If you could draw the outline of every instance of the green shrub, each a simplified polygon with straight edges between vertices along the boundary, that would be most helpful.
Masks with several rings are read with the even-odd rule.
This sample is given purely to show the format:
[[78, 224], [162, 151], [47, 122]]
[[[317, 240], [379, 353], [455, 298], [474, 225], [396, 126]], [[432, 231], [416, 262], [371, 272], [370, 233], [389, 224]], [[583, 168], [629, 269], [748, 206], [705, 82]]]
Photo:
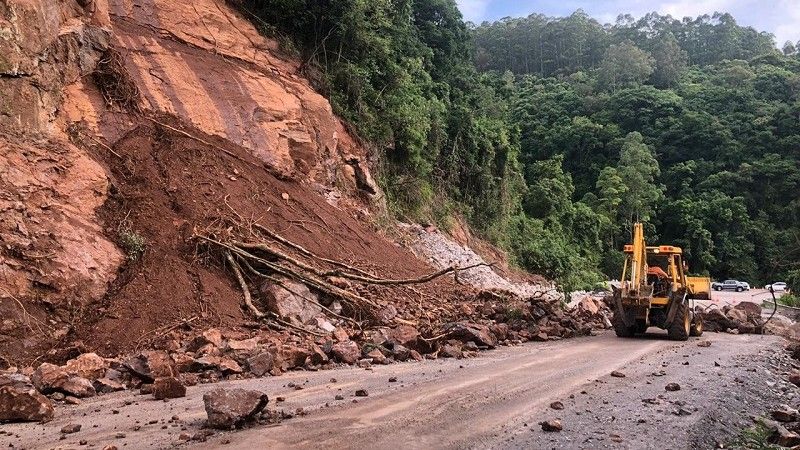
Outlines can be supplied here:
[[146, 239], [138, 233], [128, 228], [121, 229], [118, 235], [119, 243], [125, 252], [129, 261], [136, 261], [142, 256], [146, 248]]

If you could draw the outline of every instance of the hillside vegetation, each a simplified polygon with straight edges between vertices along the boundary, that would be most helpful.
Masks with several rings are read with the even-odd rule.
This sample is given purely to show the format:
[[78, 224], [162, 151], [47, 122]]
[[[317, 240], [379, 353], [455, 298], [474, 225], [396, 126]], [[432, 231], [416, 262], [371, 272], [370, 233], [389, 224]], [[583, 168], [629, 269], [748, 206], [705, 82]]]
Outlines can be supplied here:
[[477, 232], [508, 250], [520, 267], [557, 279], [567, 288], [586, 287], [606, 276], [617, 277], [621, 266], [620, 246], [627, 240], [632, 220], [646, 221], [650, 240], [684, 246], [692, 270], [720, 278], [739, 277], [755, 283], [781, 278], [800, 283], [800, 165], [800, 56], [791, 42], [777, 49], [771, 35], [738, 25], [728, 13], [681, 20], [652, 13], [638, 20], [622, 15], [615, 25], [603, 25], [579, 11], [564, 19], [534, 15], [475, 26], [464, 22], [453, 0], [351, 0], [331, 3], [317, 0], [244, 0], [239, 6], [264, 32], [281, 38], [287, 49], [301, 54], [306, 69], [337, 110], [374, 149], [382, 165], [381, 178], [393, 214], [446, 226], [454, 215], [464, 215]]

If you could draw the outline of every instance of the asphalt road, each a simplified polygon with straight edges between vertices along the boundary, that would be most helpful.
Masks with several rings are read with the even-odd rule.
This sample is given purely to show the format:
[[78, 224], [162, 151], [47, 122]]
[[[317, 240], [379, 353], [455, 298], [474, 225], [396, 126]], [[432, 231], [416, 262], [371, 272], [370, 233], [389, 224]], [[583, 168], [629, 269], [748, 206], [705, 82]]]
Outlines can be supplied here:
[[[696, 338], [684, 343], [671, 342], [660, 332], [638, 339], [618, 339], [610, 332], [599, 336], [502, 348], [468, 360], [446, 359], [375, 367], [370, 370], [353, 368], [316, 372], [295, 372], [275, 377], [190, 387], [187, 397], [166, 402], [123, 392], [88, 400], [79, 405], [57, 407], [56, 419], [47, 424], [9, 424], [2, 427], [15, 436], [0, 436], [14, 446], [28, 448], [76, 448], [82, 440], [98, 449], [110, 443], [120, 448], [165, 448], [181, 445], [217, 448], [224, 443], [226, 448], [484, 448], [661, 448], [712, 447], [728, 440], [749, 423], [748, 415], [761, 413], [778, 402], [796, 403], [795, 388], [779, 380], [788, 363], [775, 356], [783, 341], [773, 336], [707, 334], [699, 339], [713, 342], [710, 347], [698, 347]], [[217, 432], [205, 442], [179, 440], [180, 433], [196, 434], [205, 420], [201, 394], [216, 386], [260, 389], [271, 396], [269, 408], [291, 411], [301, 408], [308, 413], [271, 426], [257, 426], [236, 432]], [[546, 433], [536, 424], [546, 419], [561, 419], [565, 429], [559, 433]], [[60, 428], [69, 423], [81, 423], [82, 430], [61, 439]], [[673, 381], [683, 388], [677, 392], [666, 392], [663, 387]], [[554, 411], [549, 404], [560, 400], [566, 408]], [[369, 397], [354, 397], [356, 389], [367, 389]], [[612, 370], [623, 371], [625, 378], [610, 377]], [[690, 414], [676, 416], [681, 407]], [[277, 396], [286, 400], [276, 404]]]

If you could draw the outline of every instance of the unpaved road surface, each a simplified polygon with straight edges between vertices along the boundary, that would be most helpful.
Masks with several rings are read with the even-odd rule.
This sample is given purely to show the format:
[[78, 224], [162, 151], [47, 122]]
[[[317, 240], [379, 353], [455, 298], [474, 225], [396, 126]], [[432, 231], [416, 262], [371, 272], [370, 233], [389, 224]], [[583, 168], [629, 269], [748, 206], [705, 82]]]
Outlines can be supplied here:
[[[296, 372], [277, 377], [189, 387], [187, 397], [166, 402], [126, 392], [85, 400], [81, 405], [58, 407], [55, 420], [47, 424], [9, 424], [2, 427], [14, 436], [0, 436], [0, 441], [24, 448], [77, 448], [81, 440], [98, 449], [111, 442], [119, 448], [166, 448], [179, 445], [215, 448], [226, 443], [225, 448], [518, 448], [709, 448], [731, 440], [741, 429], [750, 425], [750, 414], [758, 415], [781, 402], [798, 407], [798, 389], [781, 380], [790, 363], [781, 351], [782, 339], [772, 336], [713, 334], [683, 343], [670, 342], [659, 332], [639, 339], [617, 339], [611, 332], [599, 336], [502, 348], [468, 360], [448, 359], [374, 367], [370, 370], [354, 368], [316, 372]], [[237, 432], [218, 432], [203, 442], [179, 440], [180, 433], [196, 434], [205, 420], [201, 394], [219, 386], [259, 389], [270, 394], [270, 408], [292, 411], [302, 407], [307, 413], [276, 425], [256, 426]], [[559, 433], [543, 433], [538, 421], [560, 418], [565, 429]], [[61, 439], [60, 428], [69, 423], [81, 423], [82, 430]], [[682, 387], [678, 392], [665, 392], [665, 384], [675, 382]], [[354, 397], [356, 389], [367, 389], [369, 397]], [[550, 409], [550, 402], [562, 401], [564, 410]], [[711, 340], [711, 347], [698, 347], [699, 340]], [[609, 376], [614, 369], [625, 373], [623, 378]], [[334, 400], [338, 393], [344, 400]]]

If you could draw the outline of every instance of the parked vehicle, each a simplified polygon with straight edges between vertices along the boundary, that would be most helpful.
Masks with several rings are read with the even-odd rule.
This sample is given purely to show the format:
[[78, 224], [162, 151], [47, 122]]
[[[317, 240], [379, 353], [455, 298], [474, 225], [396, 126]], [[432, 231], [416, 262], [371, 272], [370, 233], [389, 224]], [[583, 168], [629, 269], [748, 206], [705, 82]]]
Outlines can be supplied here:
[[711, 287], [716, 291], [724, 291], [722, 290], [741, 292], [750, 290], [750, 285], [745, 282], [734, 280], [726, 280], [723, 282], [716, 282], [712, 283]]
[[785, 292], [787, 289], [787, 284], [784, 282], [776, 282], [765, 286], [765, 289], [770, 290], [776, 292]]

